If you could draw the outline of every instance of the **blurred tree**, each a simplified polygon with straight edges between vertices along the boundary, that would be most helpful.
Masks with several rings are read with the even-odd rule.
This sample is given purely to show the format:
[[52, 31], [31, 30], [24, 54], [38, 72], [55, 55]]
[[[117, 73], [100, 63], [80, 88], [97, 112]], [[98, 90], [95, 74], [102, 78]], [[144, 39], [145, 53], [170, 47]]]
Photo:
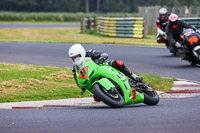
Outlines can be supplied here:
[[54, 8], [55, 11], [64, 12], [62, 11], [67, 12], [78, 12], [80, 8], [80, 2], [81, 4], [80, 0], [57, 0], [59, 1], [54, 0], [53, 2]]
[[97, 10], [95, 11], [100, 12], [100, 4], [101, 0], [97, 0]]
[[102, 7], [101, 8], [103, 12], [127, 12], [128, 10], [125, 3], [126, 0], [102, 0]]
[[169, 6], [173, 7], [180, 6], [200, 6], [200, 0], [148, 0], [0, 0], [0, 11], [8, 11], [29, 12], [137, 12], [138, 8], [138, 6], [153, 6], [157, 5], [164, 6]]
[[89, 13], [89, 0], [85, 0], [85, 12], [88, 13]]

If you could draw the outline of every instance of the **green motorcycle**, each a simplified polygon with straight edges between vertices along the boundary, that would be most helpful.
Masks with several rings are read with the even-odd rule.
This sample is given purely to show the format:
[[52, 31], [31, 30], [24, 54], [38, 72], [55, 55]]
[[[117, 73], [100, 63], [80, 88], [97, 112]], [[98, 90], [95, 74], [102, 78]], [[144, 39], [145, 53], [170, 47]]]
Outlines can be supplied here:
[[108, 63], [97, 64], [90, 58], [85, 57], [81, 66], [81, 67], [77, 68], [76, 71], [76, 79], [80, 87], [86, 89], [92, 93], [102, 101], [110, 107], [119, 108], [123, 107], [124, 105], [142, 103], [142, 102], [148, 105], [156, 105], [159, 101], [159, 97], [156, 91], [147, 84], [148, 83], [142, 82], [137, 82], [131, 79], [128, 79], [123, 73], [112, 67], [108, 65]]

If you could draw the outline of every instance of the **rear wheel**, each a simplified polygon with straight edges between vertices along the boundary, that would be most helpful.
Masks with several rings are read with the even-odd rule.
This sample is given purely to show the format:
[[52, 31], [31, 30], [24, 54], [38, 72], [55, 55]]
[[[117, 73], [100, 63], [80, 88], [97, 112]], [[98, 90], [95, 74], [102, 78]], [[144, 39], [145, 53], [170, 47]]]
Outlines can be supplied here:
[[94, 84], [92, 88], [93, 90], [94, 95], [96, 96], [102, 101], [106, 104], [110, 106], [110, 107], [119, 108], [123, 107], [124, 105], [124, 100], [120, 93], [114, 88], [113, 88], [108, 91], [102, 86], [97, 83], [95, 84]]
[[172, 52], [173, 56], [177, 56], [177, 51], [173, 51], [175, 52]]
[[189, 61], [192, 66], [195, 66], [197, 63], [196, 57], [194, 55], [192, 58], [191, 56], [191, 61]]
[[192, 61], [191, 63], [190, 61], [190, 65], [194, 66], [198, 63], [196, 61]]

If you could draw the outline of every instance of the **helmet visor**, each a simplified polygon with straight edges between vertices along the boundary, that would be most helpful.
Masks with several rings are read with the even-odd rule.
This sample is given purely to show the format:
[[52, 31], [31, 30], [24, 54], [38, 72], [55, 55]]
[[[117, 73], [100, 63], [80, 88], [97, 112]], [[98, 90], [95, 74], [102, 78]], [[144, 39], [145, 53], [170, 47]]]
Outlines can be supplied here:
[[79, 55], [81, 54], [74, 56], [73, 55], [72, 60], [74, 63], [78, 61], [78, 59], [79, 61], [81, 56]]
[[165, 14], [161, 14], [163, 15], [160, 15], [162, 21], [166, 21], [167, 19], [167, 15]]
[[172, 22], [170, 20], [171, 27], [176, 28], [178, 23], [178, 21]]
[[171, 25], [177, 25], [178, 21], [174, 21], [176, 22], [170, 22]]

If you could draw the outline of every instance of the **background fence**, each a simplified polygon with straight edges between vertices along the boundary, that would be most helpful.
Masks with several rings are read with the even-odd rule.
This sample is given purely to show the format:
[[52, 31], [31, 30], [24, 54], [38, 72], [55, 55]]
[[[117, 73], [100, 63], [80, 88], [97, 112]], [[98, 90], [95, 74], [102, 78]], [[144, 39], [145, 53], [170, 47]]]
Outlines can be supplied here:
[[200, 17], [186, 17], [184, 18], [179, 18], [181, 19], [188, 23], [189, 24], [195, 26], [199, 31], [200, 29]]
[[[148, 27], [146, 29], [147, 34], [155, 34], [157, 33], [156, 26], [156, 20], [158, 16], [159, 8], [160, 10], [161, 6], [143, 6], [145, 7], [140, 7], [138, 8], [139, 14], [140, 17], [144, 17], [145, 19], [145, 23], [144, 27]], [[178, 18], [182, 18], [187, 21], [187, 22], [191, 24], [193, 23], [197, 23], [198, 20], [199, 22], [200, 12], [200, 7], [189, 7], [186, 6], [182, 7], [165, 7], [168, 11], [168, 13], [175, 13], [180, 17]], [[186, 17], [191, 17], [188, 19], [186, 19]]]
[[141, 17], [131, 17], [119, 18], [101, 17], [97, 17], [96, 20], [96, 31], [101, 34], [111, 36], [122, 37], [126, 37], [143, 38], [144, 36], [144, 19]]
[[[149, 21], [148, 23], [147, 20], [141, 17], [130, 17], [120, 18], [102, 17], [99, 17], [95, 18], [83, 18], [81, 22], [81, 32], [83, 33], [89, 30], [90, 31], [95, 31], [103, 35], [113, 36], [120, 37], [125, 37], [142, 38], [146, 38], [147, 36], [148, 31], [151, 31], [152, 33], [152, 27], [154, 27], [156, 28], [156, 24], [149, 25]], [[200, 17], [186, 17], [182, 18], [179, 18], [185, 21], [189, 24], [195, 26], [199, 31], [200, 29]], [[153, 32], [155, 32], [156, 35], [156, 30]]]
[[95, 29], [96, 25], [95, 21], [96, 23], [96, 18], [90, 17], [86, 17], [88, 18], [82, 18], [81, 21], [81, 33], [83, 33], [89, 30], [89, 31], [93, 31]]

